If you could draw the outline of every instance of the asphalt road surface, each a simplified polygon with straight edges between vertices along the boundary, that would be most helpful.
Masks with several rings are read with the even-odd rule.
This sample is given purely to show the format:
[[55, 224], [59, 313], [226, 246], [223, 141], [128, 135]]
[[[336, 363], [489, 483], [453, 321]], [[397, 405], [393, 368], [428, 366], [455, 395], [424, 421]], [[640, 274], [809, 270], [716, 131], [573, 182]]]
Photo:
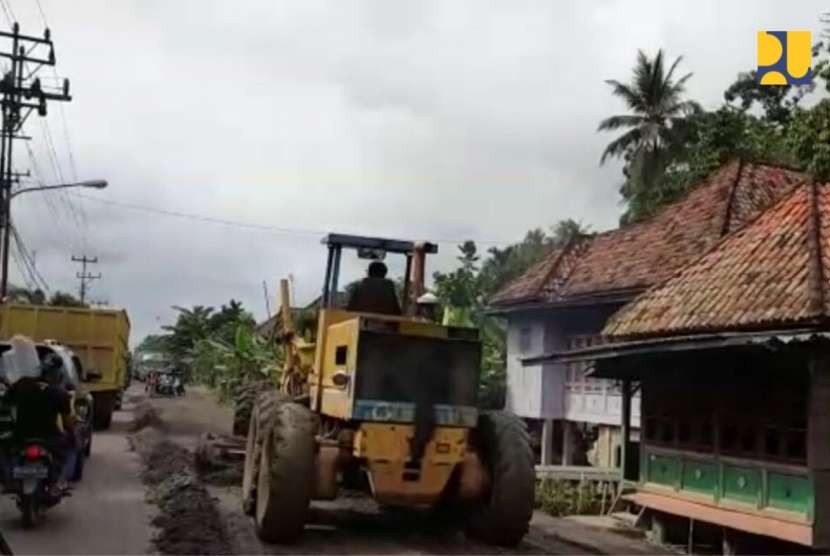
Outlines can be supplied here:
[[31, 529], [24, 530], [14, 501], [9, 495], [0, 498], [0, 528], [15, 554], [143, 554], [151, 550], [150, 541], [153, 531], [149, 523], [153, 508], [145, 503], [145, 490], [139, 477], [140, 463], [137, 455], [129, 450], [125, 430], [129, 412], [117, 412], [111, 431], [95, 432], [92, 455], [87, 461], [83, 480], [74, 491], [71, 497], [66, 498], [57, 506], [47, 511], [44, 520]]

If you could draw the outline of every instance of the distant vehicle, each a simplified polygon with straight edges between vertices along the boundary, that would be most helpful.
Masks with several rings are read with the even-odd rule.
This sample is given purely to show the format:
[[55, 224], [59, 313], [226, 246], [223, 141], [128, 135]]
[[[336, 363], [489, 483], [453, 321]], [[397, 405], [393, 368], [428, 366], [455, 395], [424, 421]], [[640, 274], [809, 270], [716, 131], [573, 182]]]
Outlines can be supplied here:
[[133, 377], [142, 382], [146, 381], [149, 374], [154, 371], [160, 371], [172, 364], [161, 354], [153, 352], [146, 353], [137, 354], [133, 369]]
[[157, 380], [155, 381], [153, 393], [164, 396], [174, 397], [175, 396], [183, 396], [185, 392], [183, 381], [183, 373], [174, 367], [168, 367], [157, 373]]

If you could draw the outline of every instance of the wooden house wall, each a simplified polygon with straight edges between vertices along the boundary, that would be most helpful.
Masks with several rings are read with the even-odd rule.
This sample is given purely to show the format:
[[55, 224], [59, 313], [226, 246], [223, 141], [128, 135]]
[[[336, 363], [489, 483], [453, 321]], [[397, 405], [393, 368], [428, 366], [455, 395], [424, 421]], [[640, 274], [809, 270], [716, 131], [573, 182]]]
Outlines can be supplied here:
[[785, 522], [811, 524], [823, 505], [815, 503], [814, 476], [808, 467], [808, 456], [815, 457], [808, 448], [808, 405], [815, 403], [811, 398], [811, 375], [807, 361], [802, 355], [778, 355], [767, 352], [710, 356], [678, 357], [671, 361], [662, 361], [660, 370], [653, 370], [642, 382], [641, 484], [649, 490], [759, 516], [780, 518]]

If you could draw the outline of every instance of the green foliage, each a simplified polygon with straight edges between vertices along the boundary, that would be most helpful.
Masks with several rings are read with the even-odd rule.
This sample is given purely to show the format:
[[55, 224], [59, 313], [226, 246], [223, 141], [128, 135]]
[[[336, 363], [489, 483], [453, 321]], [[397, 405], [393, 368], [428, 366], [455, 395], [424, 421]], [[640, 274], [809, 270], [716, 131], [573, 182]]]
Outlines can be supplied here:
[[776, 125], [785, 126], [789, 124], [794, 110], [805, 96], [814, 90], [815, 85], [797, 86], [788, 85], [784, 86], [758, 86], [756, 81], [757, 71], [753, 71], [739, 73], [735, 82], [728, 87], [724, 93], [726, 104], [737, 108], [744, 113], [755, 107], [761, 108], [763, 120]]
[[89, 306], [81, 301], [70, 293], [60, 291], [56, 291], [48, 298], [42, 289], [35, 289], [33, 290], [21, 287], [10, 285], [8, 295], [8, 300], [13, 303], [26, 304], [84, 308]]
[[40, 289], [33, 290], [12, 285], [9, 285], [8, 300], [12, 303], [24, 304], [45, 305], [46, 303], [46, 297], [44, 292]]
[[485, 298], [495, 293], [539, 261], [554, 248], [563, 247], [569, 242], [577, 238], [591, 235], [590, 231], [580, 222], [570, 219], [560, 221], [550, 229], [550, 233], [546, 233], [543, 229], [539, 228], [528, 231], [521, 242], [502, 248], [493, 247], [488, 250], [489, 257], [482, 262], [480, 272], [478, 276], [479, 286]]
[[830, 99], [823, 99], [810, 110], [796, 109], [790, 126], [786, 131], [786, 144], [791, 150], [794, 156], [801, 164], [809, 172], [818, 180], [823, 181], [830, 179]]
[[454, 272], [446, 273], [435, 272], [434, 276], [435, 292], [445, 307], [464, 308], [471, 308], [480, 304], [479, 296], [480, 292], [477, 276], [478, 270], [478, 261], [477, 248], [474, 242], [469, 240], [458, 246], [460, 254], [457, 258], [460, 265]]
[[72, 307], [80, 307], [78, 308], [88, 307], [88, 305], [82, 302], [77, 298], [71, 294], [65, 292], [55, 291], [49, 299], [47, 304], [51, 306]]
[[764, 161], [790, 165], [796, 164], [783, 140], [783, 131], [777, 124], [726, 105], [717, 110], [698, 114], [690, 118], [686, 146], [674, 155], [671, 161], [666, 163], [662, 174], [654, 179], [652, 187], [636, 189], [639, 183], [630, 178], [623, 186], [623, 195], [628, 201], [627, 210], [620, 220], [624, 223], [641, 220], [652, 215], [662, 207], [679, 199], [713, 171], [729, 160], [738, 157], [745, 160]]
[[606, 147], [600, 159], [601, 164], [611, 157], [622, 158], [625, 162], [626, 182], [621, 190], [624, 200], [640, 203], [639, 196], [651, 194], [661, 176], [688, 135], [689, 117], [702, 111], [696, 102], [684, 99], [685, 83], [692, 76], [690, 72], [675, 80], [674, 73], [683, 57], [678, 57], [666, 72], [664, 65], [663, 53], [661, 49], [654, 58], [650, 58], [639, 50], [630, 83], [624, 83], [614, 80], [605, 81], [612, 87], [612, 94], [624, 101], [629, 110], [628, 114], [610, 116], [599, 123], [598, 131], [611, 131], [626, 130]]
[[595, 482], [587, 481], [582, 483], [571, 481], [548, 479], [543, 479], [536, 482], [535, 499], [535, 506], [550, 515], [555, 516], [586, 514], [599, 514], [601, 510], [601, 494]]
[[488, 299], [510, 281], [538, 262], [553, 248], [563, 246], [577, 237], [588, 235], [587, 229], [578, 222], [569, 219], [561, 221], [554, 226], [549, 234], [540, 229], [529, 231], [522, 242], [503, 248], [491, 248], [483, 262], [473, 241], [467, 241], [459, 245], [458, 266], [454, 271], [446, 273], [436, 272], [434, 276], [435, 293], [445, 310], [445, 323], [462, 326], [472, 326], [478, 328], [482, 344], [482, 363], [479, 392], [479, 405], [484, 408], [503, 408], [505, 398], [506, 346], [504, 322], [486, 314], [485, 307]]
[[139, 353], [143, 352], [148, 353], [161, 353], [167, 351], [167, 337], [163, 335], [148, 334], [134, 350]]
[[[830, 178], [830, 142], [828, 138], [830, 109], [825, 98], [807, 109], [804, 100], [815, 93], [825, 95], [830, 89], [830, 45], [819, 42], [813, 48], [813, 66], [814, 84], [807, 86], [757, 86], [755, 70], [739, 73], [735, 81], [726, 88], [722, 105], [710, 111], [691, 111], [681, 120], [670, 119], [672, 133], [662, 134], [658, 130], [665, 120], [658, 116], [652, 123], [651, 142], [643, 144], [644, 132], [633, 133], [627, 142], [619, 143], [620, 139], [609, 145], [602, 157], [621, 156], [626, 162], [621, 192], [626, 204], [626, 210], [621, 219], [622, 224], [644, 219], [685, 194], [706, 176], [729, 159], [739, 157], [744, 160], [777, 164], [806, 170], [822, 181]], [[655, 99], [656, 95], [647, 96], [642, 86], [650, 67], [655, 75], [656, 58], [653, 63], [641, 54], [634, 71], [635, 79], [629, 86], [611, 82], [615, 94], [625, 100], [633, 114], [608, 118], [600, 124], [601, 131], [626, 126], [636, 131], [640, 128], [646, 99]]]
[[216, 390], [222, 401], [233, 399], [244, 384], [271, 378], [276, 384], [282, 359], [279, 350], [256, 335], [253, 325], [244, 319], [237, 323], [233, 341], [229, 343], [220, 338], [213, 336], [198, 340], [190, 351], [191, 371], [194, 379]]
[[211, 307], [197, 306], [190, 308], [174, 307], [178, 313], [176, 323], [162, 327], [168, 334], [147, 336], [138, 347], [138, 351], [160, 352], [169, 359], [189, 369], [191, 379], [203, 383], [216, 390], [221, 399], [226, 400], [233, 398], [244, 383], [266, 379], [277, 381], [282, 362], [282, 355], [279, 348], [258, 336], [255, 331], [256, 325], [254, 318], [238, 301], [232, 300], [226, 305], [222, 305], [218, 311]]

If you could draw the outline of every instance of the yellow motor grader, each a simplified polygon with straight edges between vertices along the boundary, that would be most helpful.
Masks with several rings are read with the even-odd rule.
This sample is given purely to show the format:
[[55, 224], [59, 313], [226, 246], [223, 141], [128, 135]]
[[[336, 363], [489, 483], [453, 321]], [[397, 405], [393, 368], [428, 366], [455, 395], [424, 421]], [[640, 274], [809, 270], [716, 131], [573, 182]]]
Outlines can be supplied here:
[[[526, 534], [533, 510], [534, 488], [533, 456], [524, 422], [510, 413], [476, 409], [481, 347], [476, 329], [441, 325], [417, 315], [416, 300], [424, 291], [425, 256], [438, 252], [435, 244], [335, 234], [323, 239], [329, 250], [313, 343], [296, 331], [286, 281], [281, 281], [281, 337], [285, 350], [285, 364], [279, 389], [258, 394], [248, 430], [243, 486], [244, 510], [255, 519], [257, 534], [264, 542], [294, 542], [302, 533], [311, 500], [334, 500], [340, 491], [364, 490], [382, 505], [450, 510], [446, 515], [461, 516], [466, 535], [491, 544], [514, 545]], [[383, 259], [389, 254], [404, 255], [406, 266], [400, 314], [382, 314], [338, 308], [341, 256], [352, 249], [361, 259]]]

